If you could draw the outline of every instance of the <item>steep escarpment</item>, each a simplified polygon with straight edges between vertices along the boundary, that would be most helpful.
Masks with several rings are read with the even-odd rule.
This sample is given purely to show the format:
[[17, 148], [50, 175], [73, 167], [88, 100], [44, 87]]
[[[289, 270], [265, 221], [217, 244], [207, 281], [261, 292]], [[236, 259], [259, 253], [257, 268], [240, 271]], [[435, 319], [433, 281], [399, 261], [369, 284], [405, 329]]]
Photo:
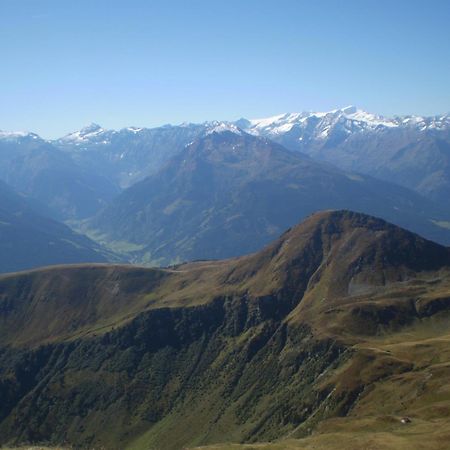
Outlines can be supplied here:
[[251, 440], [276, 437], [280, 432], [292, 430], [321, 400], [312, 389], [314, 379], [327, 368], [336, 364], [342, 349], [330, 341], [315, 342], [306, 328], [290, 329], [280, 323], [268, 301], [250, 306], [242, 299], [222, 299], [211, 304], [185, 309], [180, 308], [156, 310], [140, 316], [121, 329], [102, 336], [74, 342], [54, 344], [31, 352], [7, 351], [2, 354], [3, 377], [1, 387], [1, 398], [9, 397], [2, 407], [1, 434], [3, 441], [30, 442], [75, 443], [89, 448], [104, 445], [108, 448], [122, 448], [133, 443], [137, 436], [151, 448], [180, 448], [183, 444], [227, 440]]
[[[0, 443], [48, 442], [59, 445], [65, 443], [86, 448], [155, 448], [173, 449], [219, 442], [251, 442], [304, 436], [336, 417], [351, 418], [354, 410], [361, 416], [420, 414], [430, 392], [426, 384], [418, 395], [421, 405], [405, 404], [393, 394], [388, 409], [380, 400], [387, 386], [393, 390], [405, 383], [419, 383], [433, 364], [444, 364], [447, 352], [429, 362], [415, 345], [398, 346], [402, 333], [444, 340], [450, 309], [449, 250], [376, 218], [345, 211], [316, 213], [258, 253], [231, 260], [195, 262], [163, 269], [147, 269], [128, 266], [65, 266], [0, 277], [0, 321], [1, 325], [0, 374]], [[432, 416], [428, 413], [421, 416], [424, 421]]]

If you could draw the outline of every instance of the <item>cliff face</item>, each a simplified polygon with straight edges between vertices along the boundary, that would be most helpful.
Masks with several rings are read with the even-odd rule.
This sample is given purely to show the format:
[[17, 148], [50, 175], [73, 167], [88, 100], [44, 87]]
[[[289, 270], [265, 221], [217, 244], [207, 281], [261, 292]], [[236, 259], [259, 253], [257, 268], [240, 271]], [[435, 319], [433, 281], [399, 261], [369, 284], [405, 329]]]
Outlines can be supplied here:
[[114, 266], [66, 266], [0, 277], [0, 323], [1, 327], [0, 374], [0, 443], [46, 442], [92, 448], [153, 448], [174, 449], [214, 442], [250, 442], [307, 434], [328, 417], [351, 415], [359, 407], [363, 414], [365, 398], [382, 382], [415, 373], [417, 354], [375, 349], [403, 330], [445, 320], [450, 304], [449, 250], [377, 219], [348, 212], [327, 212], [313, 216], [258, 253], [233, 260], [192, 263], [161, 270]]

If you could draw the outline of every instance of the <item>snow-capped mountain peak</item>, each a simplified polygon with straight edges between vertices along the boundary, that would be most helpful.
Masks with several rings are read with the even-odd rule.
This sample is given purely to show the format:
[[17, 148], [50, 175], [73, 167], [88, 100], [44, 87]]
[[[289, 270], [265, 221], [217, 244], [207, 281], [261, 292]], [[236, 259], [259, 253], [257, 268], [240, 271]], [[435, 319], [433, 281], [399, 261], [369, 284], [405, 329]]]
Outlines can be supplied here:
[[106, 136], [111, 133], [116, 133], [113, 131], [107, 130], [95, 123], [91, 123], [78, 131], [72, 132], [60, 139], [60, 142], [64, 144], [73, 144], [78, 145], [85, 144], [91, 142], [101, 142], [105, 143], [109, 141]]
[[395, 127], [399, 125], [395, 120], [391, 119], [378, 115], [366, 112], [366, 111], [358, 109], [354, 107], [348, 107], [341, 110], [343, 116], [348, 119], [360, 122], [366, 124], [367, 127], [372, 128], [380, 126], [385, 127]]
[[258, 131], [270, 131], [271, 133], [278, 134], [286, 132], [290, 130], [295, 124], [299, 122], [305, 117], [305, 113], [287, 113], [278, 115], [266, 118], [258, 119], [253, 119], [249, 121], [250, 125], [249, 130], [257, 132], [252, 134], [258, 134]]
[[450, 128], [450, 114], [446, 114], [441, 116], [428, 117], [418, 116], [408, 116], [398, 117], [397, 120], [404, 126], [409, 127], [413, 127], [421, 131], [430, 130], [442, 130]]
[[382, 117], [359, 109], [354, 106], [347, 106], [347, 107], [326, 112], [314, 112], [286, 113], [266, 118], [249, 120], [249, 125], [246, 131], [252, 134], [261, 135], [279, 135], [291, 131], [294, 127], [304, 129], [316, 128], [323, 136], [327, 135], [326, 131], [338, 124], [344, 125], [345, 128], [354, 131], [357, 129], [373, 129], [379, 127], [394, 127], [399, 125], [395, 120]]
[[242, 135], [243, 133], [241, 129], [239, 127], [232, 123], [226, 122], [214, 121], [205, 124], [207, 128], [206, 131], [205, 135], [210, 135], [208, 134], [216, 133], [231, 132], [238, 135]]
[[82, 135], [86, 135], [100, 132], [105, 130], [98, 124], [96, 123], [92, 123], [82, 128], [79, 133]]

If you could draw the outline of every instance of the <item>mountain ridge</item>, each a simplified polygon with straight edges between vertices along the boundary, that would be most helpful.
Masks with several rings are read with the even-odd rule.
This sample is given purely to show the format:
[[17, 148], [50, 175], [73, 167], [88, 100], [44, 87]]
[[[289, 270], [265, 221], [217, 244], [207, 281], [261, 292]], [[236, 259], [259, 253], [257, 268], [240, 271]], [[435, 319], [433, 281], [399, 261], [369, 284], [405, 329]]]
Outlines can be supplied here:
[[346, 108], [325, 113], [306, 113], [286, 114], [266, 119], [240, 122], [245, 130], [256, 135], [268, 137], [292, 150], [306, 153], [315, 159], [329, 162], [345, 170], [351, 170], [373, 176], [382, 180], [391, 181], [413, 190], [433, 200], [446, 204], [450, 191], [450, 114], [432, 117], [410, 116], [396, 117], [389, 119], [352, 108]]
[[[358, 419], [370, 430], [382, 430], [385, 434], [401, 432], [401, 417], [410, 415], [413, 425], [432, 427], [435, 412], [441, 407], [440, 423], [444, 428], [450, 419], [436, 400], [427, 400], [437, 385], [447, 379], [449, 354], [442, 343], [426, 350], [434, 364], [423, 357], [422, 340], [407, 353], [404, 347], [394, 345], [397, 336], [425, 333], [426, 339], [443, 339], [448, 323], [450, 280], [450, 250], [376, 218], [347, 211], [331, 211], [315, 214], [258, 253], [224, 261], [190, 263], [165, 269], [147, 269], [122, 266], [67, 266], [0, 277], [0, 319], [3, 345], [0, 349], [0, 392], [5, 400], [0, 407], [0, 443], [42, 442], [123, 449], [165, 448], [169, 450], [216, 443], [268, 441], [288, 436], [301, 448], [303, 440], [299, 438], [317, 429], [314, 439], [339, 419], [342, 427], [355, 427]], [[430, 369], [436, 377], [417, 394], [414, 401], [401, 402], [404, 389], [427, 377]], [[350, 284], [355, 277], [371, 289], [353, 292]], [[55, 318], [42, 313], [49, 302], [55, 307]], [[44, 295], [40, 292], [50, 283], [54, 290]], [[385, 391], [393, 383], [386, 405]], [[426, 435], [433, 449], [436, 441]], [[424, 440], [419, 433], [413, 439]]]
[[[115, 278], [125, 272], [140, 282], [127, 283], [132, 295], [149, 290], [161, 292], [159, 302], [168, 307], [187, 307], [215, 300], [214, 288], [208, 295], [199, 295], [210, 279], [213, 283], [223, 284], [243, 294], [255, 297], [273, 297], [286, 290], [294, 297], [293, 301], [299, 301], [307, 290], [314, 290], [314, 286], [323, 278], [329, 280], [325, 270], [331, 270], [342, 285], [327, 286], [331, 298], [356, 295], [365, 292], [354, 288], [357, 282], [366, 282], [372, 290], [379, 286], [405, 281], [417, 272], [432, 272], [444, 267], [450, 267], [450, 248], [442, 246], [380, 219], [365, 214], [344, 210], [329, 210], [313, 214], [297, 225], [287, 230], [276, 240], [255, 253], [225, 260], [189, 262], [164, 268], [148, 268], [141, 266], [100, 263], [92, 263], [42, 267], [15, 273], [0, 275], [0, 281], [14, 280], [21, 277], [45, 277], [54, 273], [58, 278], [68, 280], [66, 273], [81, 271], [85, 273], [80, 279], [86, 278], [91, 271], [94, 277], [105, 273], [113, 287]], [[197, 286], [187, 297], [184, 288], [165, 294], [164, 280], [171, 278], [176, 280], [171, 287], [184, 286], [191, 275], [196, 279]], [[51, 291], [53, 286], [63, 290], [70, 300], [69, 291], [57, 283], [46, 280], [44, 292]], [[111, 302], [108, 294], [120, 288], [118, 284], [99, 296], [99, 301]], [[141, 298], [139, 307], [152, 308], [154, 301], [148, 302], [149, 298]], [[26, 335], [22, 325], [13, 328]], [[134, 307], [125, 303], [121, 303], [121, 308]], [[91, 319], [95, 320], [98, 315], [94, 313]], [[44, 326], [42, 331], [47, 332], [48, 326]], [[204, 271], [206, 275], [196, 278]], [[80, 296], [87, 300], [89, 295]], [[25, 314], [28, 321], [31, 314]]]
[[[291, 150], [303, 152], [318, 160], [327, 161], [343, 169], [362, 173], [400, 184], [438, 202], [445, 202], [448, 196], [450, 183], [449, 167], [450, 117], [448, 113], [434, 116], [409, 115], [386, 117], [350, 106], [326, 112], [285, 113], [262, 119], [242, 119], [235, 121], [212, 121], [200, 123], [187, 123], [150, 128], [129, 126], [118, 130], [104, 128], [94, 123], [60, 138], [48, 142], [64, 152], [85, 169], [94, 169], [99, 175], [114, 182], [121, 188], [126, 188], [161, 169], [170, 158], [182, 151], [184, 146], [208, 132], [214, 127], [230, 128], [236, 126], [250, 134], [270, 138]], [[25, 132], [9, 133], [0, 131], [0, 142], [26, 136]], [[31, 139], [38, 139], [38, 135], [28, 134]]]
[[443, 208], [403, 188], [367, 177], [339, 170], [328, 164], [320, 163], [305, 155], [290, 151], [268, 139], [220, 128], [222, 132], [213, 131], [189, 143], [182, 152], [172, 157], [160, 171], [135, 184], [123, 192], [87, 225], [105, 242], [126, 241], [132, 246], [141, 246], [132, 255], [137, 260], [161, 265], [196, 259], [224, 258], [254, 251], [274, 238], [279, 233], [314, 211], [332, 208], [345, 208], [378, 215], [419, 232], [431, 238], [445, 242], [447, 232], [431, 221], [446, 220], [446, 213]]
[[49, 143], [68, 143], [72, 141], [78, 145], [85, 143], [107, 144], [111, 136], [127, 132], [134, 134], [147, 132], [152, 130], [172, 128], [200, 128], [206, 129], [216, 126], [236, 126], [251, 134], [266, 136], [281, 134], [291, 131], [293, 127], [301, 125], [311, 119], [319, 119], [329, 126], [336, 122], [341, 122], [345, 119], [360, 124], [357, 128], [349, 127], [348, 132], [360, 131], [367, 127], [368, 129], [405, 127], [418, 128], [422, 131], [429, 129], [443, 130], [450, 128], [450, 114], [422, 115], [403, 115], [385, 116], [368, 112], [352, 105], [328, 111], [320, 111], [286, 112], [276, 115], [258, 119], [252, 119], [242, 118], [238, 120], [213, 120], [196, 123], [192, 122], [185, 122], [181, 124], [169, 124], [152, 127], [141, 127], [129, 126], [118, 129], [107, 129], [94, 122], [87, 125], [78, 130], [55, 139], [43, 139], [38, 134], [27, 131], [0, 131], [0, 138], [5, 140], [26, 137], [42, 140]]

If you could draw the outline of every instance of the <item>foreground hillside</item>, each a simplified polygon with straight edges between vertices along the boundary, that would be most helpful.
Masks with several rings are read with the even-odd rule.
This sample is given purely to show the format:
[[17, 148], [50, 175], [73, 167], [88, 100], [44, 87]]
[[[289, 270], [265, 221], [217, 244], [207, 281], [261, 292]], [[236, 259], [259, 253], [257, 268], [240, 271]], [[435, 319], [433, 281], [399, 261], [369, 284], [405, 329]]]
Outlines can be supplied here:
[[160, 270], [106, 265], [63, 266], [0, 277], [0, 443], [9, 445], [26, 443], [69, 444], [87, 448], [174, 449], [207, 445], [211, 448], [238, 448], [233, 446], [210, 447], [224, 442], [249, 443], [282, 440], [272, 444], [240, 448], [437, 448], [448, 439], [450, 420], [450, 314], [450, 250], [370, 216], [347, 212], [327, 212], [314, 215], [260, 252], [242, 258], [213, 262], [197, 262]]
[[[343, 450], [358, 450], [362, 449], [379, 450], [446, 450], [450, 441], [449, 413], [450, 391], [448, 384], [450, 360], [450, 344], [449, 319], [430, 318], [412, 326], [406, 326], [402, 332], [384, 334], [373, 338], [365, 337], [364, 342], [355, 345], [350, 349], [355, 355], [352, 359], [352, 364], [340, 376], [341, 381], [353, 381], [357, 370], [361, 370], [361, 378], [367, 380], [368, 375], [375, 380], [364, 387], [354, 405], [345, 416], [328, 418], [319, 422], [315, 427], [311, 427], [312, 433], [304, 436], [304, 432], [288, 434], [273, 442], [247, 444], [222, 444], [203, 446], [197, 450]], [[366, 367], [354, 363], [364, 354], [369, 357], [370, 364]], [[393, 364], [408, 364], [410, 368], [402, 368], [399, 373], [390, 373]], [[393, 360], [387, 361], [387, 356]]]

